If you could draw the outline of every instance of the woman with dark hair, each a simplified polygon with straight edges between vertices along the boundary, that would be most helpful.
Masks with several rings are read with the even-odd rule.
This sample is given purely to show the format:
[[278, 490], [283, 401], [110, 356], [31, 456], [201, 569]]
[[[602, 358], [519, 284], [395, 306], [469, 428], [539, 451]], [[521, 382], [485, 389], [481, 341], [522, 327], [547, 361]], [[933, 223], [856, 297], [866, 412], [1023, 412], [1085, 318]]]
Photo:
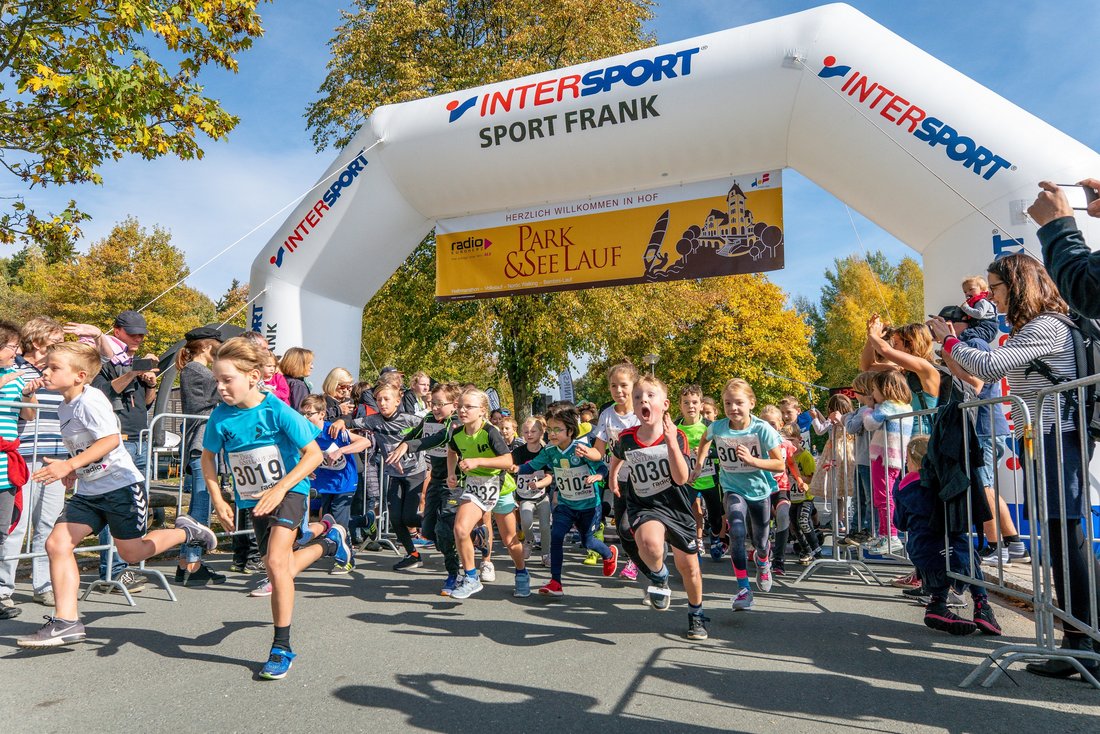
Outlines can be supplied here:
[[[222, 335], [216, 328], [200, 327], [185, 334], [186, 344], [177, 352], [176, 366], [179, 374], [181, 406], [183, 414], [208, 416], [221, 401], [218, 395], [216, 381], [211, 370], [214, 353], [222, 342]], [[201, 468], [202, 444], [206, 421], [185, 421], [185, 489], [190, 486], [190, 498], [188, 514], [202, 524], [208, 526], [211, 507], [211, 501]], [[185, 586], [223, 583], [226, 577], [202, 563], [203, 546], [195, 541], [182, 544], [175, 578]]]
[[[1000, 258], [988, 266], [988, 280], [993, 300], [1011, 328], [1011, 334], [1001, 347], [989, 353], [969, 346], [952, 335], [951, 326], [939, 318], [928, 323], [936, 338], [943, 341], [944, 349], [964, 370], [988, 382], [1006, 376], [1011, 393], [1025, 401], [1034, 421], [1039, 419], [1038, 390], [1049, 387], [1052, 381], [1030, 368], [1035, 359], [1044, 361], [1056, 377], [1077, 378], [1071, 331], [1056, 314], [1066, 314], [1069, 309], [1041, 263], [1023, 253]], [[1046, 481], [1046, 516], [1049, 521], [1048, 538], [1058, 605], [1089, 625], [1093, 599], [1089, 592], [1089, 568], [1092, 564], [1096, 579], [1100, 579], [1100, 566], [1088, 547], [1081, 522], [1088, 517], [1087, 457], [1081, 456], [1081, 441], [1073, 414], [1061, 411], [1053, 396], [1046, 397], [1042, 425], [1034, 428], [1043, 432], [1045, 449], [1042, 468]], [[1074, 667], [1062, 660], [1051, 660], [1029, 664], [1028, 671], [1050, 677], [1067, 678], [1077, 673]], [[1083, 631], [1064, 621], [1062, 648], [1093, 651], [1093, 640]], [[1024, 425], [1023, 416], [1016, 415], [1013, 422], [1017, 439], [1021, 438]], [[1086, 659], [1082, 662], [1093, 675], [1100, 671], [1100, 664]], [[1060, 457], [1055, 450], [1059, 432], [1063, 451]], [[1063, 552], [1069, 562], [1063, 564]]]

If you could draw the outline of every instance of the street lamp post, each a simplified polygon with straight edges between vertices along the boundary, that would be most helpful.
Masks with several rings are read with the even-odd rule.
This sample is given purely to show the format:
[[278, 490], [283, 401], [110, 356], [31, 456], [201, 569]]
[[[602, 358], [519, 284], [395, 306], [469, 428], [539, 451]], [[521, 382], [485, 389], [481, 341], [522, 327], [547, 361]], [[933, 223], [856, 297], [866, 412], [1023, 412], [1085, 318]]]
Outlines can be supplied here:
[[655, 374], [655, 366], [659, 360], [659, 355], [655, 354], [648, 354], [643, 357], [644, 363], [649, 366], [651, 376]]

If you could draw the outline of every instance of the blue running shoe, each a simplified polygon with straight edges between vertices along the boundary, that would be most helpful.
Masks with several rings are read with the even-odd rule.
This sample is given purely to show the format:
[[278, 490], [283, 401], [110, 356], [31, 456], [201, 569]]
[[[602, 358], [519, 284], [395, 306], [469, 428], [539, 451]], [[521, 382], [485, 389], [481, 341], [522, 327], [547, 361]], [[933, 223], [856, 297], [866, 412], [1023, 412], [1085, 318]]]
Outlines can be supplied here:
[[460, 600], [465, 599], [483, 590], [483, 585], [477, 576], [471, 577], [463, 574], [458, 580], [454, 589], [451, 594], [452, 599]]
[[288, 672], [296, 655], [292, 652], [279, 648], [272, 648], [268, 660], [263, 667], [259, 674], [260, 677], [267, 680], [276, 680], [284, 678]]
[[337, 545], [334, 556], [336, 563], [340, 565], [348, 565], [352, 560], [351, 549], [347, 539], [347, 534], [345, 530], [342, 526], [337, 524], [330, 528], [324, 537]]
[[525, 598], [531, 596], [531, 578], [529, 573], [516, 573], [515, 578], [515, 584], [513, 596], [519, 598]]
[[484, 554], [487, 550], [487, 533], [486, 529], [483, 525], [475, 528], [474, 529], [471, 534], [474, 548]]
[[457, 581], [457, 576], [454, 574], [449, 574], [440, 592], [440, 595], [445, 596], [450, 596], [456, 585]]
[[419, 548], [424, 547], [429, 547], [433, 546], [433, 542], [425, 538], [417, 536], [418, 537], [413, 537], [412, 541], [415, 547]]
[[710, 545], [710, 555], [715, 562], [720, 561], [724, 553], [724, 544], [718, 539], [713, 539]]

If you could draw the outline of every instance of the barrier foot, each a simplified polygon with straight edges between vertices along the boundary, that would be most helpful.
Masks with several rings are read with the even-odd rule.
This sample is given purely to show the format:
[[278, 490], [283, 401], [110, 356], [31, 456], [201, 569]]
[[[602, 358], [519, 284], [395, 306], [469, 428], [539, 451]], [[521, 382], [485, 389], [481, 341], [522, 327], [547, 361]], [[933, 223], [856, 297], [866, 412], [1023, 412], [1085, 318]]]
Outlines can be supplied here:
[[1023, 660], [1029, 661], [1042, 660], [1063, 660], [1069, 662], [1081, 676], [1084, 681], [1090, 683], [1095, 689], [1100, 690], [1100, 682], [1081, 664], [1083, 659], [1100, 661], [1100, 655], [1093, 653], [1072, 651], [1063, 648], [1051, 649], [1028, 645], [1007, 645], [996, 649], [983, 659], [958, 686], [966, 689], [983, 676], [988, 669], [989, 673], [981, 683], [982, 688], [991, 688], [1012, 663]]
[[145, 575], [155, 577], [156, 582], [167, 594], [169, 601], [176, 603], [177, 599], [165, 575], [160, 571], [155, 569], [147, 568], [143, 561], [140, 566], [141, 572]]
[[87, 600], [91, 593], [101, 587], [105, 587], [109, 590], [104, 593], [110, 593], [110, 589], [117, 588], [123, 595], [129, 606], [137, 606], [131, 594], [122, 582], [115, 580], [105, 580], [99, 579], [89, 583], [80, 599], [82, 601]]
[[867, 564], [860, 560], [856, 560], [836, 558], [820, 558], [813, 561], [793, 583], [797, 584], [811, 577], [819, 568], [832, 567], [846, 568], [850, 573], [856, 573], [864, 583], [870, 586], [871, 582], [864, 573], [865, 572], [880, 586], [884, 585], [882, 581]]

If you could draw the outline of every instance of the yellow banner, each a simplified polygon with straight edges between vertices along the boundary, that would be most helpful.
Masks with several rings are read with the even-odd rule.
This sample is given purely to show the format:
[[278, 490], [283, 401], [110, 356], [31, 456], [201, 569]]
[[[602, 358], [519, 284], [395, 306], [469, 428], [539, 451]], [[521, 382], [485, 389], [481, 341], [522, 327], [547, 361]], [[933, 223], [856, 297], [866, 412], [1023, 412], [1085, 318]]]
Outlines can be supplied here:
[[437, 300], [501, 297], [509, 295], [769, 271], [783, 268], [782, 193], [780, 171], [770, 171], [744, 176], [563, 203], [440, 221], [437, 225]]

